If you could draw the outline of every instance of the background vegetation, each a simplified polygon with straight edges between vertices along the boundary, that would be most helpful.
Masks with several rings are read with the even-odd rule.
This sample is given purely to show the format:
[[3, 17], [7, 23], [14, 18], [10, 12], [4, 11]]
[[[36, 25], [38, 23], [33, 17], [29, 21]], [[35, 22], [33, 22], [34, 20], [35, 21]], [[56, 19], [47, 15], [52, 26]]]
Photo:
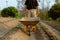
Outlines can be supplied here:
[[60, 20], [60, 4], [55, 4], [55, 5], [51, 7], [51, 8], [48, 12], [48, 17], [52, 18], [54, 20]]
[[4, 17], [18, 17], [18, 11], [15, 7], [9, 6], [11, 7], [4, 8], [1, 12], [1, 16]]

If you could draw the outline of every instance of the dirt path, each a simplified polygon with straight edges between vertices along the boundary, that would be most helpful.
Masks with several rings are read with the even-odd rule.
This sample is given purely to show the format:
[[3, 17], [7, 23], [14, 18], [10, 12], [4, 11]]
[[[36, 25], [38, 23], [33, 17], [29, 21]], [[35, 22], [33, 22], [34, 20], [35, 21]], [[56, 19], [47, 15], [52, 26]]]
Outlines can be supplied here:
[[15, 27], [17, 27], [17, 25], [19, 25], [18, 19], [12, 18], [0, 18], [0, 38], [4, 36], [8, 31]]
[[7, 40], [29, 40], [29, 37], [22, 32], [20, 31], [22, 30], [18, 30], [17, 32], [13, 34], [8, 36], [9, 39]]
[[8, 32], [10, 33], [8, 33], [1, 39], [0, 40], [29, 40], [29, 36], [27, 35], [19, 29], [15, 29], [17, 28], [13, 29], [10, 31]]
[[60, 40], [60, 36], [59, 32], [50, 26], [42, 22], [40, 22], [40, 24], [43, 30], [50, 36], [52, 40]]
[[36, 40], [35, 33], [33, 32], [31, 32], [30, 40]]

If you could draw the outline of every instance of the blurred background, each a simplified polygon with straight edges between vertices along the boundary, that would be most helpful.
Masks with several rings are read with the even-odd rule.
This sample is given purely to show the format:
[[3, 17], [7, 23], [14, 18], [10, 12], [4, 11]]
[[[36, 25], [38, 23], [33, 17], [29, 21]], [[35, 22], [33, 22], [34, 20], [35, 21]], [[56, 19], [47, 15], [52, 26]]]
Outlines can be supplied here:
[[[41, 10], [39, 12], [41, 13], [38, 15], [42, 20], [60, 20], [60, 16], [59, 16], [60, 14], [59, 14], [60, 13], [59, 11], [60, 11], [59, 8], [60, 8], [59, 6], [60, 6], [60, 0], [37, 0], [39, 5], [38, 8]], [[22, 18], [23, 15], [23, 12], [22, 11], [24, 8], [25, 6], [24, 4], [26, 0], [0, 0], [0, 15], [2, 10], [5, 8], [7, 8], [12, 6], [12, 7], [15, 7], [18, 10], [18, 15], [19, 17]], [[55, 7], [56, 6], [56, 7]], [[51, 10], [52, 10], [52, 11]], [[0, 16], [1, 16], [1, 15]]]

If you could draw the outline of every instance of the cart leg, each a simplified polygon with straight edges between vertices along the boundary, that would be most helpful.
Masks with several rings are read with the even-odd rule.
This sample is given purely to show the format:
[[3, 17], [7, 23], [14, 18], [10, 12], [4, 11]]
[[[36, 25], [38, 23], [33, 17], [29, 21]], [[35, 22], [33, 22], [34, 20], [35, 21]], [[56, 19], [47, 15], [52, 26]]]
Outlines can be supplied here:
[[25, 32], [27, 32], [27, 29], [25, 24], [24, 31]]

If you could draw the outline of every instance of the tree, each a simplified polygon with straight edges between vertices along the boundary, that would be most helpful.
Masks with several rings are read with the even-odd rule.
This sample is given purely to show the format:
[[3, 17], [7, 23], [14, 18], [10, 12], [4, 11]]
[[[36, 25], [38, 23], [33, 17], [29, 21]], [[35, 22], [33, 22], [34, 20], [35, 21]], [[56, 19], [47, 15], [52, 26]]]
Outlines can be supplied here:
[[1, 13], [2, 16], [5, 17], [10, 17], [8, 16], [13, 17], [17, 17], [18, 15], [18, 11], [15, 7], [9, 6], [11, 7], [4, 8]]
[[49, 11], [48, 16], [54, 19], [55, 20], [58, 18], [60, 18], [60, 4], [56, 4], [53, 6], [52, 7]]
[[60, 4], [60, 0], [55, 0], [56, 4]]

